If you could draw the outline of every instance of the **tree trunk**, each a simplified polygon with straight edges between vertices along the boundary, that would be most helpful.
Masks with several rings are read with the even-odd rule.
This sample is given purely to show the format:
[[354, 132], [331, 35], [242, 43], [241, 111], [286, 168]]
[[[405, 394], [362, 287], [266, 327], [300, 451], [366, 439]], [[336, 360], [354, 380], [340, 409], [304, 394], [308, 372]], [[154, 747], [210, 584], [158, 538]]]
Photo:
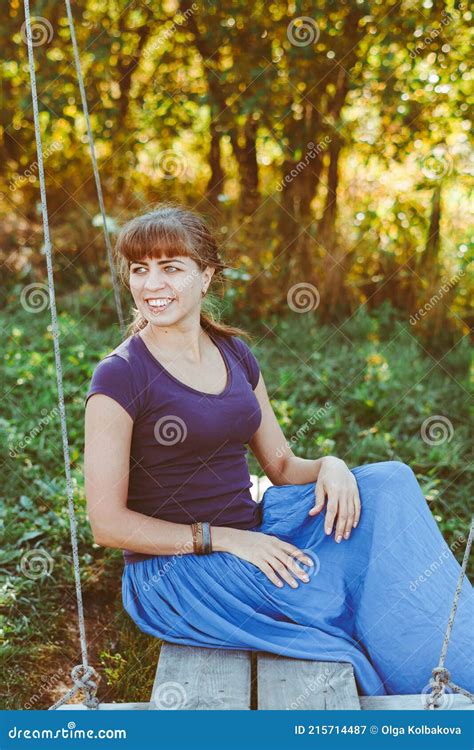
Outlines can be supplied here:
[[[314, 281], [315, 257], [317, 246], [310, 236], [312, 219], [311, 206], [319, 185], [327, 145], [322, 138], [321, 122], [317, 111], [310, 102], [306, 102], [304, 118], [295, 132], [294, 122], [287, 132], [287, 138], [293, 141], [292, 153], [301, 153], [301, 159], [287, 158], [283, 164], [279, 221], [279, 235], [281, 239], [281, 260], [280, 267], [285, 275], [284, 282], [295, 280], [295, 274], [311, 283]], [[287, 276], [288, 270], [294, 273]]]
[[349, 271], [355, 251], [346, 252], [345, 248], [339, 245], [336, 232], [337, 210], [337, 193], [339, 182], [339, 161], [342, 145], [341, 139], [335, 135], [329, 147], [330, 158], [327, 177], [327, 194], [322, 217], [318, 227], [317, 240], [324, 253], [322, 264], [321, 297], [321, 310], [322, 318], [327, 320], [332, 318], [337, 308], [344, 299], [343, 289], [345, 280]]
[[257, 209], [260, 203], [259, 182], [259, 172], [257, 160], [256, 142], [258, 125], [257, 121], [253, 119], [252, 115], [247, 115], [242, 134], [238, 134], [236, 130], [231, 130], [230, 135], [234, 153], [239, 167], [240, 187], [240, 211], [243, 216], [251, 216]]
[[222, 192], [224, 179], [225, 175], [222, 166], [220, 148], [220, 140], [221, 136], [216, 121], [218, 114], [218, 108], [215, 106], [211, 106], [211, 118], [210, 129], [211, 141], [209, 155], [209, 162], [211, 173], [206, 189], [207, 198], [215, 208], [218, 204], [218, 195]]
[[327, 176], [327, 193], [322, 216], [318, 228], [318, 241], [326, 248], [330, 249], [335, 246], [336, 219], [337, 217], [337, 192], [339, 180], [339, 159], [342, 143], [339, 137], [336, 134], [332, 139], [329, 145], [329, 162]]
[[425, 248], [419, 262], [419, 267], [423, 273], [423, 277], [428, 279], [432, 283], [439, 278], [440, 227], [441, 213], [441, 183], [434, 188], [432, 197], [430, 221]]
[[[124, 140], [128, 133], [127, 119], [130, 103], [130, 95], [133, 79], [133, 74], [140, 61], [141, 55], [152, 29], [152, 24], [150, 23], [152, 16], [150, 10], [146, 8], [147, 22], [137, 29], [133, 29], [138, 35], [138, 41], [135, 54], [131, 56], [127, 55], [125, 56], [130, 59], [125, 63], [123, 58], [119, 59], [118, 66], [118, 70], [120, 90], [120, 98], [118, 104], [118, 115], [116, 125], [116, 129], [117, 133], [123, 134]], [[125, 190], [128, 181], [127, 174], [127, 167], [120, 164], [120, 159], [124, 157], [120, 149], [116, 149], [119, 161], [116, 165], [117, 170], [116, 187], [117, 193], [120, 194]], [[127, 30], [125, 18], [121, 15], [119, 23], [119, 29], [122, 35]], [[130, 148], [133, 149], [135, 144], [131, 143]]]
[[433, 299], [432, 307], [429, 311], [426, 320], [429, 333], [435, 337], [440, 334], [447, 317], [449, 303], [455, 295], [458, 283], [452, 283], [452, 280], [443, 279], [440, 266], [440, 237], [441, 203], [442, 184], [441, 182], [434, 187], [431, 203], [431, 212], [427, 238], [424, 250], [418, 264], [418, 273], [423, 278], [428, 280], [428, 287], [422, 292], [423, 298], [418, 300], [420, 309], [429, 300]]

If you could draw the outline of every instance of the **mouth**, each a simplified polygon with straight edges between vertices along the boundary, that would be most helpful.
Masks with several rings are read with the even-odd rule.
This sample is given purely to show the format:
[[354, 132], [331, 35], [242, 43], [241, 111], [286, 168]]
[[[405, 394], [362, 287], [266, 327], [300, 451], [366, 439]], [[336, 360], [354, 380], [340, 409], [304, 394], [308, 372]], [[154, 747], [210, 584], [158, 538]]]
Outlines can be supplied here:
[[175, 298], [149, 298], [145, 300], [147, 308], [151, 313], [155, 315], [162, 312], [168, 308], [173, 302]]

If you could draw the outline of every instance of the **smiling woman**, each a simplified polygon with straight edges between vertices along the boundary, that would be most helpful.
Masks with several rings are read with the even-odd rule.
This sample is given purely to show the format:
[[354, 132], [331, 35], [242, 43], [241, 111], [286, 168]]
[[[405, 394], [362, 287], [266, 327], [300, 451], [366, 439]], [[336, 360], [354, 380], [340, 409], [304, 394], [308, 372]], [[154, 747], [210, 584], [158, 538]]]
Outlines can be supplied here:
[[[257, 359], [243, 338], [245, 331], [217, 322], [202, 312], [202, 297], [225, 266], [209, 229], [198, 215], [180, 207], [165, 206], [127, 223], [119, 235], [116, 250], [137, 310], [127, 338], [96, 366], [87, 396], [84, 472], [89, 516], [96, 543], [125, 550], [122, 592], [125, 609], [143, 632], [177, 643], [220, 648], [262, 650], [308, 659], [353, 662], [360, 691], [368, 695], [421, 692], [426, 685], [440, 646], [458, 566], [450, 551], [434, 586], [409, 590], [409, 584], [446, 548], [411, 468], [393, 460], [350, 470], [339, 457], [305, 459], [294, 455], [276, 419]], [[465, 659], [472, 608], [472, 589], [465, 580], [449, 657], [456, 680], [472, 687]], [[252, 498], [246, 446], [250, 447], [272, 485], [258, 505]]]
[[[224, 282], [223, 270], [231, 267], [221, 259], [215, 239], [203, 219], [196, 214], [172, 203], [168, 203], [155, 210], [131, 220], [122, 229], [117, 239], [115, 251], [122, 280], [130, 289], [136, 306], [134, 319], [127, 332], [134, 333], [153, 321], [153, 316], [157, 314], [155, 306], [163, 303], [153, 301], [167, 298], [174, 301], [171, 307], [181, 306], [180, 312], [175, 310], [171, 319], [167, 317], [166, 321], [179, 319], [184, 309], [189, 311], [206, 293], [210, 283]], [[238, 327], [221, 324], [200, 310], [200, 323], [202, 328], [226, 335], [248, 335]]]

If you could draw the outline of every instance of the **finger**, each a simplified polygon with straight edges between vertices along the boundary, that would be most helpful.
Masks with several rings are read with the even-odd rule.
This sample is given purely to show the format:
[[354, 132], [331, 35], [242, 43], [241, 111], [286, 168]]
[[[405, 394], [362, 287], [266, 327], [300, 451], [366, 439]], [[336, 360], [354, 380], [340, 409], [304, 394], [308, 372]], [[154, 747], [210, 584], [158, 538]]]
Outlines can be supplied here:
[[326, 534], [331, 534], [333, 529], [334, 522], [337, 512], [338, 505], [337, 501], [334, 497], [330, 497], [327, 506], [325, 521], [325, 530]]
[[340, 543], [342, 540], [346, 525], [348, 513], [348, 508], [347, 499], [345, 494], [341, 494], [338, 499], [337, 518], [335, 534], [335, 539], [337, 543]]
[[303, 551], [293, 545], [289, 543], [282, 543], [282, 550], [283, 550], [298, 560], [305, 564], [310, 566], [314, 566], [314, 561]]
[[354, 516], [353, 527], [356, 528], [360, 520], [361, 510], [361, 504], [359, 492], [357, 486], [354, 492], [354, 504], [355, 512]]
[[309, 582], [309, 577], [305, 570], [298, 565], [295, 557], [291, 554], [284, 553], [280, 553], [281, 555], [276, 555], [279, 560], [295, 575], [304, 582]]
[[355, 511], [353, 494], [350, 491], [347, 496], [347, 517], [345, 526], [343, 536], [345, 540], [349, 539], [353, 528], [353, 523]]
[[325, 494], [324, 487], [322, 481], [318, 481], [320, 482], [316, 482], [315, 503], [314, 507], [310, 509], [309, 514], [311, 515], [315, 515], [323, 509], [325, 501]]
[[294, 588], [298, 587], [298, 583], [290, 573], [287, 567], [275, 557], [268, 562], [278, 575], [291, 586]]
[[270, 581], [280, 588], [284, 585], [275, 573], [272, 567], [267, 563], [263, 562], [259, 567], [262, 572], [267, 576]]

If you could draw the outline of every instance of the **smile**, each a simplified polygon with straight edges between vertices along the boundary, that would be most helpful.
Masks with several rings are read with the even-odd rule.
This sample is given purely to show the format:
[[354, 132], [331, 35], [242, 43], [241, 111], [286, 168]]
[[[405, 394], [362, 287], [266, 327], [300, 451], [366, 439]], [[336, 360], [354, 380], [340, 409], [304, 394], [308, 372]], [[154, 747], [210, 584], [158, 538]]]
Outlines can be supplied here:
[[150, 298], [145, 301], [149, 310], [154, 314], [161, 312], [168, 308], [175, 298]]

